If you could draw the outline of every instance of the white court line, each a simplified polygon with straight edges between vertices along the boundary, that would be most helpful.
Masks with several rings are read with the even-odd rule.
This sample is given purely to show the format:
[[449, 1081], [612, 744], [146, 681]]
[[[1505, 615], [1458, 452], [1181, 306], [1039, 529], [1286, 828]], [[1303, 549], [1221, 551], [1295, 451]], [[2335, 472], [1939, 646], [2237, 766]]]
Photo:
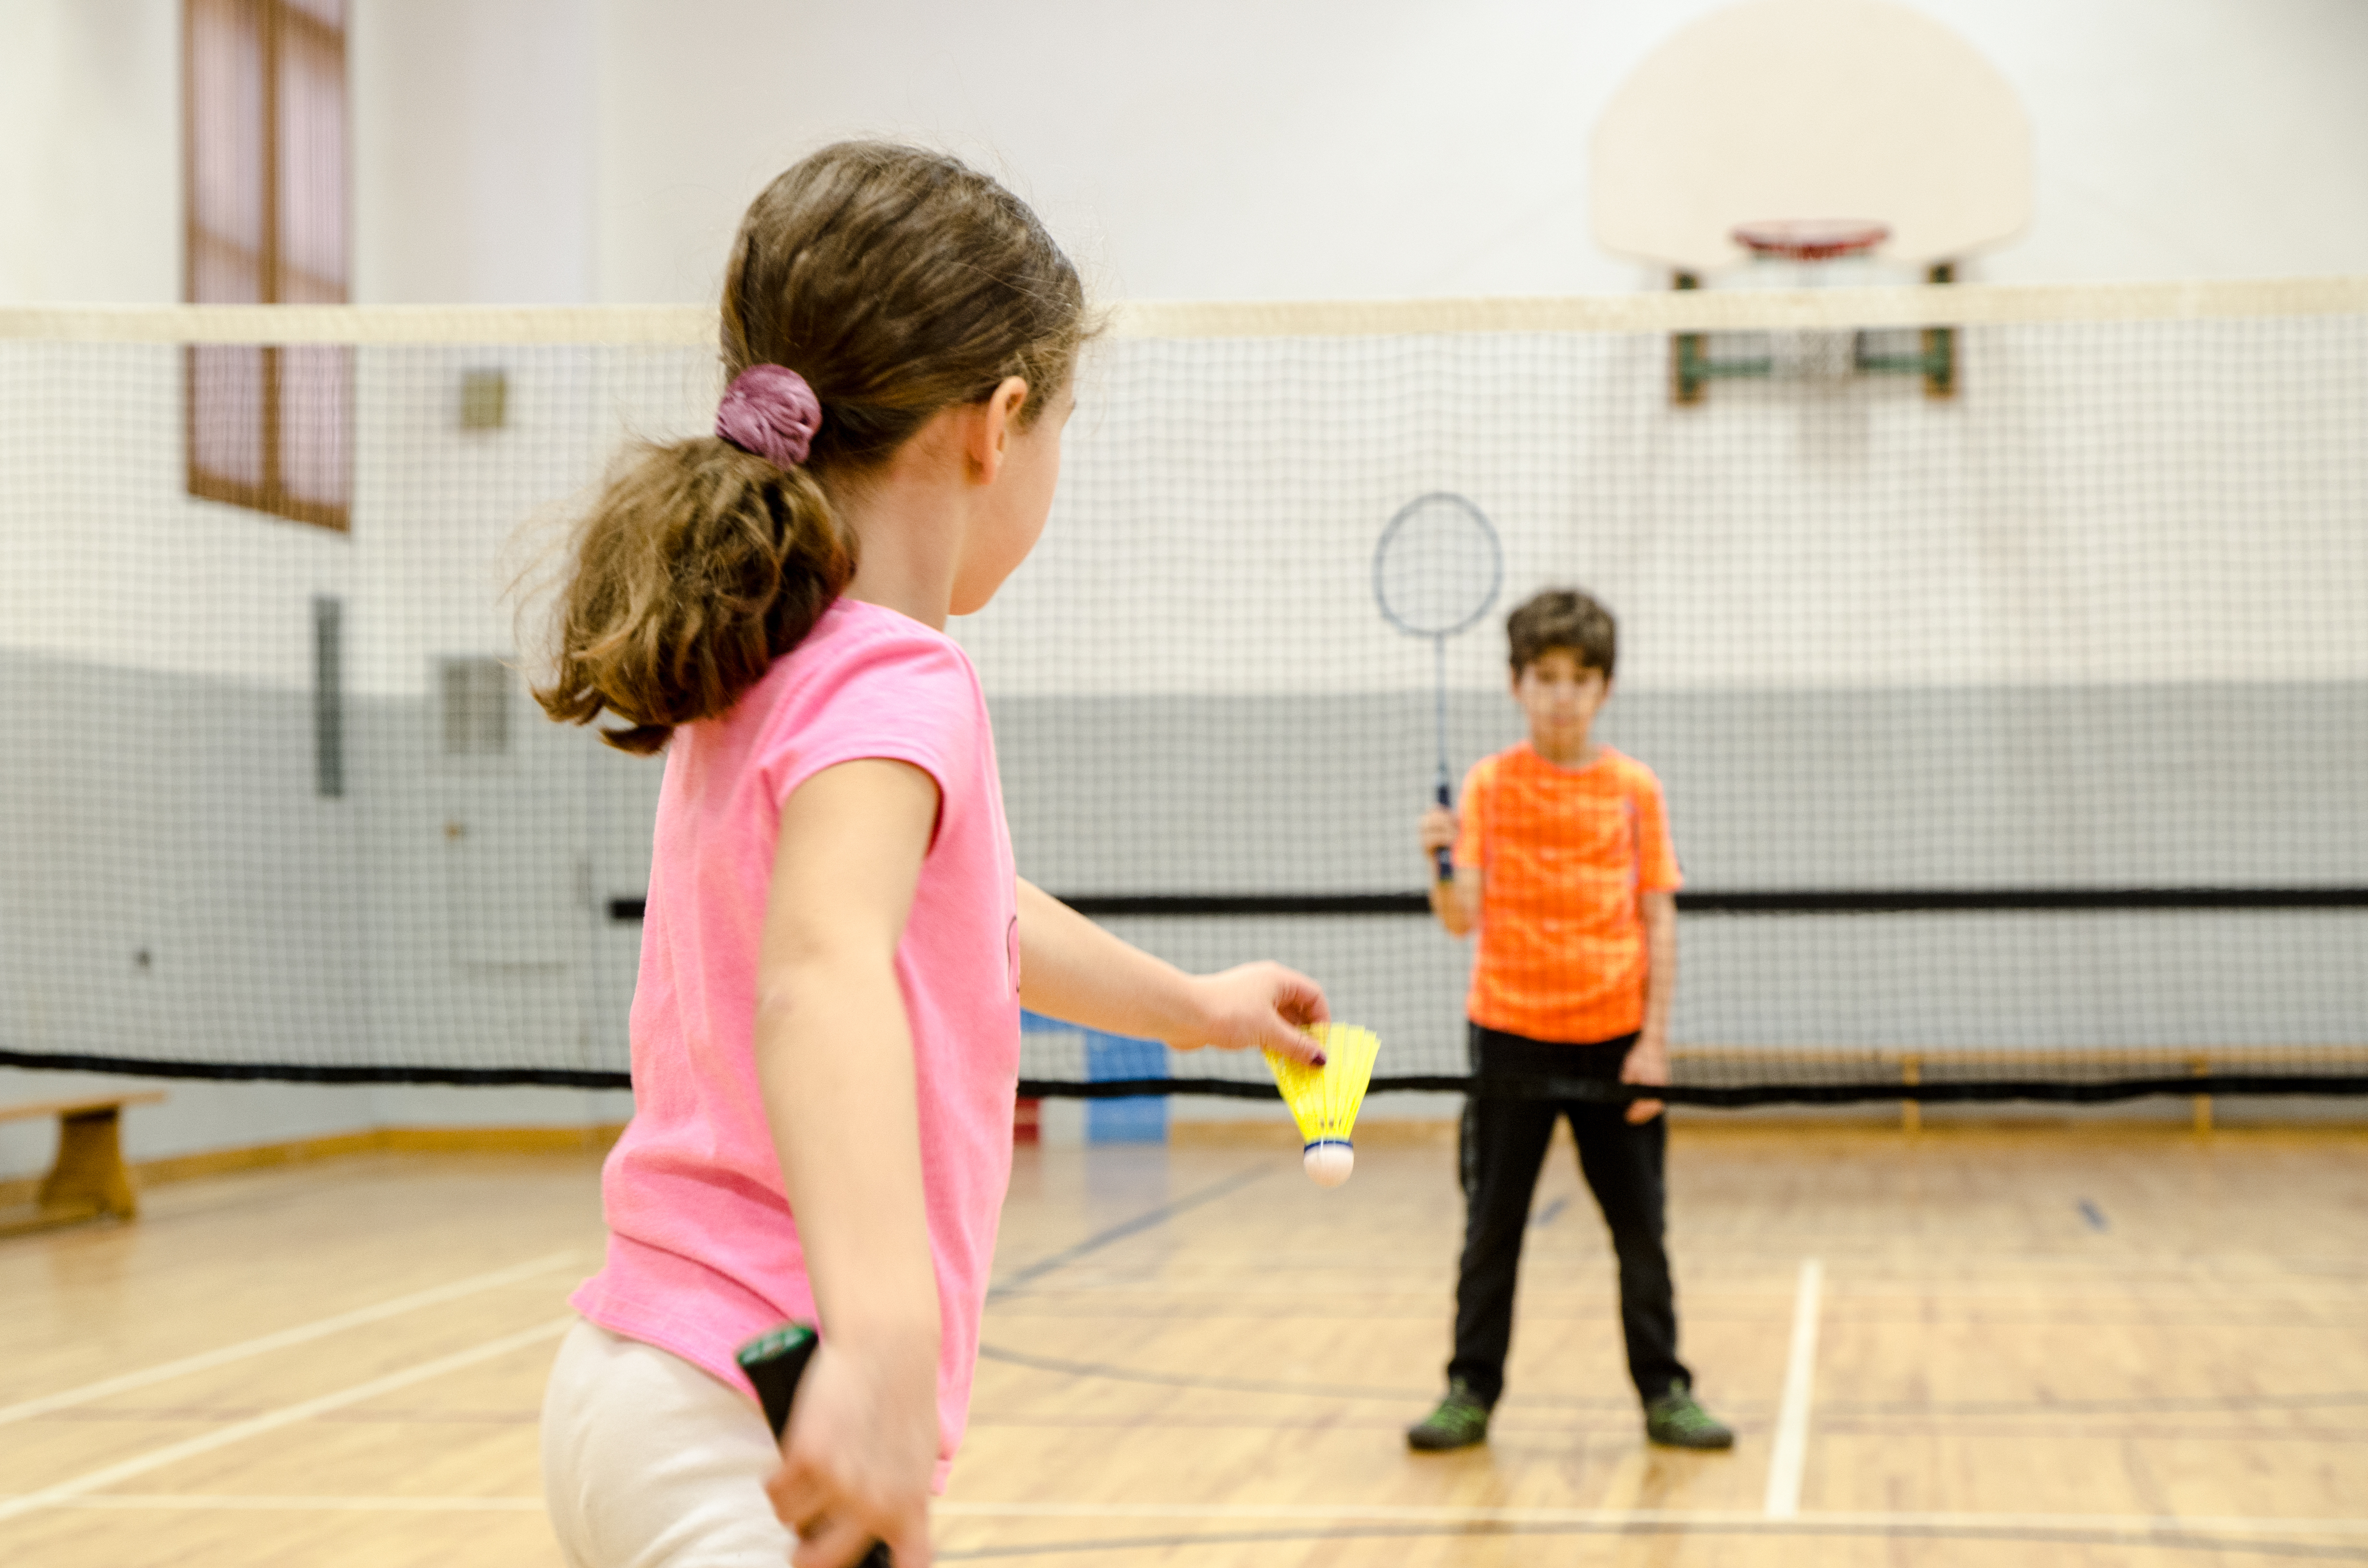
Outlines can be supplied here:
[[1814, 1386], [1822, 1278], [1821, 1260], [1806, 1257], [1800, 1266], [1787, 1369], [1768, 1471], [1763, 1513], [1770, 1519], [1788, 1519], [1797, 1516], [1806, 1453], [1809, 1416]]
[[[541, 1497], [364, 1496], [234, 1494], [111, 1494], [63, 1499], [51, 1506], [57, 1508], [122, 1511], [485, 1513], [542, 1513], [545, 1506]], [[0, 1504], [13, 1500], [0, 1495]]]
[[556, 1338], [580, 1320], [571, 1314], [490, 1342], [334, 1392], [275, 1410], [0, 1503], [0, 1521], [73, 1500], [152, 1471], [401, 1389], [487, 1361], [541, 1341]]
[[60, 1409], [303, 1343], [550, 1272], [581, 1256], [575, 1251], [563, 1251], [501, 1270], [477, 1276], [107, 1380], [0, 1407], [0, 1426]]
[[[1764, 1514], [1751, 1510], [1717, 1510], [1387, 1506], [992, 1503], [937, 1503], [932, 1513], [944, 1519], [1172, 1520], [1211, 1522], [1393, 1523], [1542, 1525], [1771, 1528]], [[2258, 1535], [2368, 1537], [2368, 1518], [2251, 1517], [2237, 1516], [2141, 1516], [1944, 1512], [1808, 1512], [1773, 1524], [1773, 1532], [1807, 1534], [1834, 1529], [2049, 1530], [2112, 1538], [2180, 1534], [2248, 1532]], [[109, 1511], [539, 1513], [544, 1503], [537, 1497], [373, 1496], [115, 1494], [60, 1499], [51, 1507]]]

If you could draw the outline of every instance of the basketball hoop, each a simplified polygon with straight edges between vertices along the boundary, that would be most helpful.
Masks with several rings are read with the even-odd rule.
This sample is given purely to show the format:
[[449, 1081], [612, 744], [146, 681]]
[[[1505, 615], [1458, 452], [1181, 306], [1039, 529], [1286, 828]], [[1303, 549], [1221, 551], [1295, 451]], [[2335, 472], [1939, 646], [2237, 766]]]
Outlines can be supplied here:
[[[1863, 260], [1890, 236], [1889, 225], [1861, 219], [1761, 220], [1736, 226], [1730, 236], [1749, 253], [1754, 270], [1779, 286], [1811, 288], [1832, 286], [1862, 270], [1850, 264]], [[1794, 329], [1769, 333], [1770, 374], [1780, 380], [1835, 382], [1850, 377], [1857, 362], [1857, 335], [1846, 331]]]
[[1811, 220], [1769, 220], [1740, 224], [1731, 231], [1731, 238], [1758, 258], [1817, 263], [1866, 255], [1890, 238], [1891, 231], [1887, 224], [1858, 220], [1815, 219]]
[[[1681, 405], [1700, 403], [1714, 380], [1758, 378], [1779, 381], [1840, 384], [1870, 373], [1921, 375], [1929, 396], [1952, 397], [1957, 380], [1957, 344], [1953, 328], [1927, 327], [1913, 352], [1880, 340], [1873, 332], [1846, 328], [1771, 326], [1752, 333], [1727, 333], [1723, 346], [1714, 346], [1715, 335], [1700, 331], [1671, 335], [1671, 400]], [[1782, 219], [1746, 222], [1728, 230], [1729, 239], [1746, 253], [1750, 264], [1732, 278], [1733, 286], [1757, 290], [1810, 290], [1882, 281], [1883, 267], [1874, 255], [1893, 235], [1889, 223], [1860, 219]], [[1952, 281], [1952, 269], [1945, 263], [1930, 267], [1927, 278], [1935, 284]], [[1699, 287], [1698, 276], [1680, 271], [1678, 288]]]

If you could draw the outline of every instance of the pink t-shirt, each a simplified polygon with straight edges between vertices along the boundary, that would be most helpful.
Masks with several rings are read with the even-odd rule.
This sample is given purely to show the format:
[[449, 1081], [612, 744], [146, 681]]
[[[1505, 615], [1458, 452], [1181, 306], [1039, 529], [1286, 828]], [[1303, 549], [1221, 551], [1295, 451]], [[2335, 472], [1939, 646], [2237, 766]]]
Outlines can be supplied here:
[[785, 1319], [815, 1320], [814, 1303], [762, 1103], [752, 1045], [757, 960], [781, 804], [820, 770], [856, 759], [898, 759], [928, 772], [940, 790], [940, 813], [894, 961], [915, 1050], [924, 1185], [943, 1324], [939, 1375], [940, 1483], [963, 1431], [999, 1212], [1009, 1177], [1019, 1034], [1016, 882], [986, 708], [973, 668], [951, 639], [883, 608], [844, 598], [723, 718], [680, 727], [669, 744], [657, 814], [640, 972], [630, 1021], [635, 1113], [604, 1167], [604, 1201], [611, 1237], [605, 1267], [572, 1298], [585, 1317], [618, 1334], [662, 1347], [746, 1391], [734, 1349]]

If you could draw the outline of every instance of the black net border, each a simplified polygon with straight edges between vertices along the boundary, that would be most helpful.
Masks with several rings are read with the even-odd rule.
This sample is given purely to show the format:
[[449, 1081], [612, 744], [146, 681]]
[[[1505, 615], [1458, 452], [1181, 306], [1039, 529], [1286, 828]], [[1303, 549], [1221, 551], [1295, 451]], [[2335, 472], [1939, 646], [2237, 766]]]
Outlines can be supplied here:
[[[2040, 888], [1679, 892], [1676, 908], [1686, 915], [1793, 915], [1984, 912], [2025, 913], [2127, 911], [2204, 911], [2368, 908], [2368, 887]], [[1358, 892], [1352, 893], [1162, 895], [1088, 894], [1063, 900], [1088, 916], [1429, 916], [1429, 894], [1422, 892]], [[640, 919], [640, 902], [612, 902], [611, 918]]]
[[[1906, 1084], [1898, 1080], [1716, 1086], [1676, 1085], [1648, 1088], [1589, 1079], [1474, 1079], [1465, 1074], [1375, 1077], [1368, 1094], [1429, 1092], [1507, 1097], [1624, 1102], [1649, 1096], [1676, 1104], [1726, 1108], [1772, 1105], [1836, 1105], [1876, 1102], [1973, 1103], [2012, 1101], [2092, 1104], [2160, 1096], [2368, 1096], [2368, 1074], [2230, 1074], [2140, 1075], [2076, 1082], [2033, 1078]], [[456, 1086], [538, 1086], [600, 1090], [631, 1088], [629, 1074], [598, 1070], [416, 1066], [324, 1066], [296, 1063], [197, 1062], [0, 1051], [0, 1066], [185, 1080], [292, 1082], [328, 1085], [425, 1085]], [[1185, 1095], [1269, 1101], [1281, 1097], [1274, 1085], [1244, 1079], [1141, 1078], [1087, 1082], [1021, 1079], [1017, 1089], [1022, 1098], [1109, 1099]]]
[[[1679, 892], [1677, 908], [1686, 915], [1798, 915], [1984, 912], [2206, 911], [2368, 908], [2368, 887], [2311, 887], [2133, 888], [2021, 888], [1942, 890]], [[1089, 917], [1430, 916], [1429, 895], [1419, 892], [1368, 892], [1338, 893], [1089, 894], [1064, 896], [1061, 901]], [[607, 915], [614, 922], [637, 923], [645, 916], [645, 899], [623, 896], [608, 901]]]

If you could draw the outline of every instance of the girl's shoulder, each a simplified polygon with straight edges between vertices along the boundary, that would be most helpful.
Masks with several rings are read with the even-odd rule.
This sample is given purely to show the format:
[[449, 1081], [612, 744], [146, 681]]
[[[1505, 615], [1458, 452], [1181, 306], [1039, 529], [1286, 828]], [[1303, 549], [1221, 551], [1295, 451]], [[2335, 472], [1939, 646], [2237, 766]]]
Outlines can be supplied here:
[[794, 693], [809, 696], [844, 687], [919, 686], [977, 693], [976, 673], [959, 643], [950, 636], [886, 608], [843, 597], [826, 610], [805, 639], [789, 653], [776, 660], [758, 685], [775, 687], [780, 699]]
[[939, 777], [941, 785], [978, 771], [977, 756], [989, 744], [990, 721], [976, 674], [958, 643], [941, 632], [880, 606], [843, 598], [831, 607], [795, 649], [777, 659], [725, 720], [750, 757], [780, 775], [785, 786], [827, 762], [868, 756], [913, 761]]
[[836, 599], [818, 619], [814, 631], [791, 657], [811, 646], [835, 646], [850, 650], [885, 647], [947, 652], [961, 657], [960, 645], [950, 635], [890, 608], [865, 601], [844, 597]]

